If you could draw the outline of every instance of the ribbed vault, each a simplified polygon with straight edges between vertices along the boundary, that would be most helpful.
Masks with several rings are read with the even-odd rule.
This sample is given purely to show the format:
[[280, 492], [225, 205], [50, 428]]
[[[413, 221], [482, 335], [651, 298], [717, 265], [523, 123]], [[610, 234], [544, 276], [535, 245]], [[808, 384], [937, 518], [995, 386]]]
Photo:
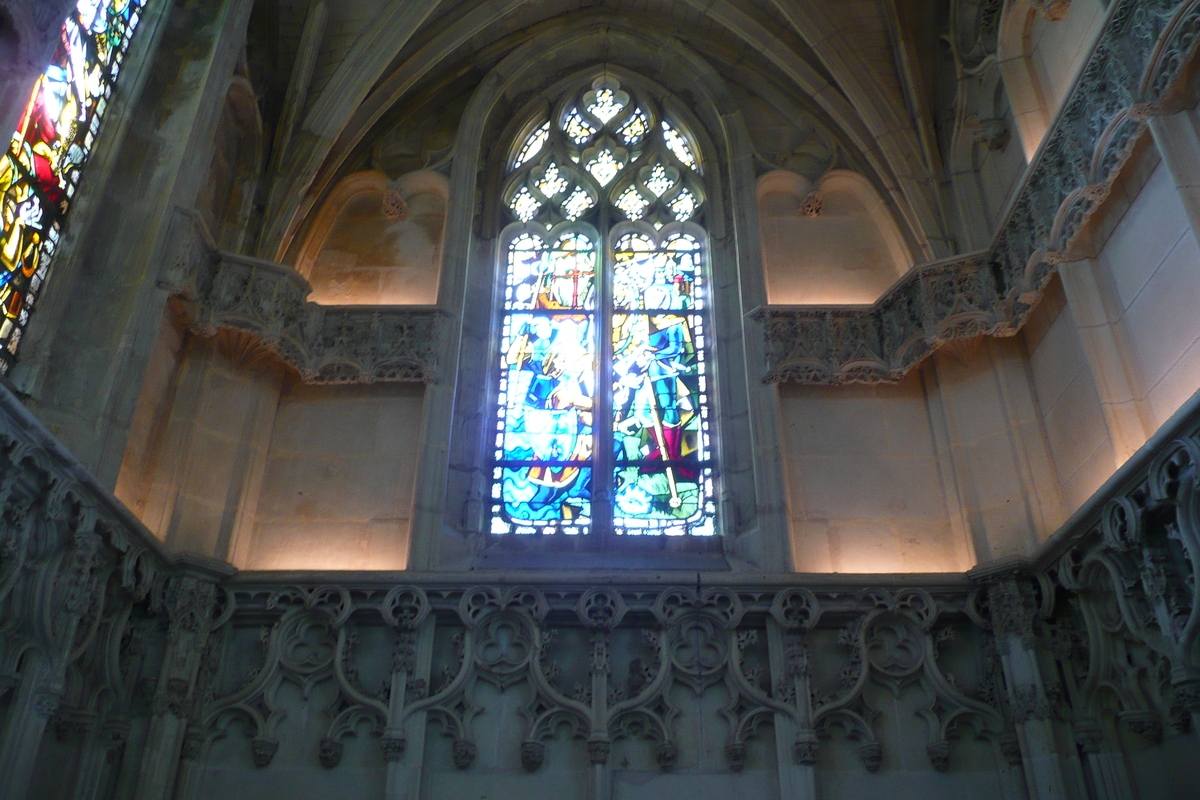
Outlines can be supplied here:
[[[281, 111], [264, 227], [257, 246], [260, 256], [292, 259], [312, 211], [341, 176], [365, 166], [387, 169], [386, 159], [372, 163], [382, 141], [417, 118], [440, 113], [451, 118], [485, 73], [523, 45], [543, 50], [571, 40], [576, 53], [637, 69], [674, 90], [677, 81], [696, 77], [672, 74], [689, 59], [720, 82], [736, 101], [729, 107], [746, 115], [759, 172], [790, 165], [774, 141], [807, 132], [815, 141], [788, 142], [801, 157], [825, 158], [824, 168], [846, 167], [864, 174], [886, 199], [917, 262], [953, 251], [935, 188], [935, 137], [915, 124], [928, 103], [917, 59], [897, 43], [898, 27], [912, 22], [874, 2], [802, 3], [793, 0], [753, 3], [736, 0], [608, 0], [604, 2], [501, 0], [486, 3], [421, 0], [399, 4], [360, 1], [303, 9], [294, 2], [280, 4], [275, 34], [276, 94], [296, 97], [291, 115]], [[321, 35], [307, 40], [295, 22], [307, 14], [309, 27], [319, 25]], [[554, 81], [553, 72], [541, 75], [543, 85]]]

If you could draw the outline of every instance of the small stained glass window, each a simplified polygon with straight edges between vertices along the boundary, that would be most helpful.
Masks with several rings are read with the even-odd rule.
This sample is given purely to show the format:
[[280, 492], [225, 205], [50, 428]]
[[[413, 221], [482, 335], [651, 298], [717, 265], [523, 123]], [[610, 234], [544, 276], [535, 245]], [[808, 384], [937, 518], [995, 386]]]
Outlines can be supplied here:
[[649, 120], [644, 111], [638, 108], [633, 113], [627, 122], [619, 129], [618, 133], [622, 141], [627, 145], [634, 145], [641, 141], [645, 136], [649, 128]]
[[535, 218], [542, 205], [532, 194], [527, 187], [521, 187], [510, 203], [510, 207], [517, 218], [524, 222], [528, 222]]
[[567, 116], [564, 130], [569, 139], [576, 144], [583, 144], [589, 142], [598, 130], [582, 116], [576, 107]]
[[644, 216], [646, 210], [649, 204], [647, 200], [639, 193], [635, 187], [631, 185], [619, 196], [616, 202], [617, 207], [631, 220], [637, 220]]
[[[673, 187], [677, 181], [677, 174], [673, 177], [668, 172], [667, 168], [663, 164], [659, 163], [654, 165], [651, 169], [649, 177], [645, 181], [646, 186], [656, 197], [660, 197]], [[671, 174], [676, 171], [670, 170]]]
[[[609, 77], [564, 101], [560, 124], [535, 131], [521, 148], [543, 156], [540, 168], [521, 160], [512, 168], [509, 210], [521, 226], [504, 249], [505, 286], [494, 438], [490, 532], [508, 535], [588, 535], [598, 528], [614, 535], [711, 535], [716, 533], [710, 410], [710, 344], [705, 246], [697, 222], [704, 210], [695, 147], [676, 127], [650, 125], [657, 116], [652, 98], [635, 98]], [[617, 212], [620, 227], [610, 228], [608, 207]], [[580, 155], [578, 145], [599, 141]], [[633, 156], [620, 145], [639, 145]]]
[[549, 136], [550, 123], [547, 121], [533, 132], [524, 143], [518, 155], [513, 168], [518, 168], [527, 163], [540, 153]]
[[574, 191], [563, 204], [563, 212], [567, 219], [573, 221], [578, 219], [594, 206], [594, 202], [590, 195], [581, 187], [576, 187]]
[[687, 167], [696, 168], [697, 163], [691, 148], [686, 139], [680, 132], [664, 120], [662, 124], [663, 135], [667, 146], [679, 161]]
[[676, 219], [681, 221], [689, 219], [694, 215], [697, 206], [695, 198], [688, 189], [684, 189], [670, 202], [669, 208]]
[[619, 159], [617, 155], [611, 150], [606, 148], [597, 153], [590, 162], [586, 163], [586, 168], [596, 179], [602, 187], [607, 186], [624, 166], [624, 161]]
[[535, 182], [537, 188], [546, 198], [551, 198], [566, 190], [569, 185], [568, 181], [561, 173], [558, 167], [555, 163], [551, 162], [546, 168], [541, 178]]

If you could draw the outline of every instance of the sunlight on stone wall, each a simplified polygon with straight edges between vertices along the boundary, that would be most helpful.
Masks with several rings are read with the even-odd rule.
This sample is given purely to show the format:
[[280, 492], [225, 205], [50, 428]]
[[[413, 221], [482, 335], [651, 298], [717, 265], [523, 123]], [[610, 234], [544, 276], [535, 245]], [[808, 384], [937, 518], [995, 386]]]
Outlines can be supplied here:
[[396, 570], [406, 568], [414, 482], [422, 419], [423, 387], [404, 384], [379, 384], [371, 386], [295, 386], [286, 391], [281, 399], [270, 445], [252, 541], [237, 565], [247, 569], [355, 569]]
[[896, 386], [811, 387], [786, 385], [780, 391], [783, 438], [785, 443], [795, 569], [802, 572], [879, 573], [961, 571], [972, 566], [964, 539], [952, 526], [943, 487], [943, 480], [922, 380], [915, 374]]
[[411, 173], [391, 184], [381, 172], [351, 174], [335, 188], [319, 214], [300, 257], [298, 268], [313, 285], [312, 302], [329, 305], [420, 305], [436, 303], [448, 190], [444, 176], [430, 172]]
[[777, 170], [761, 177], [757, 186], [763, 258], [770, 303], [786, 305], [817, 304], [868, 304], [874, 302], [912, 265], [893, 220], [873, 189], [860, 175], [835, 169], [815, 184], [795, 173]]

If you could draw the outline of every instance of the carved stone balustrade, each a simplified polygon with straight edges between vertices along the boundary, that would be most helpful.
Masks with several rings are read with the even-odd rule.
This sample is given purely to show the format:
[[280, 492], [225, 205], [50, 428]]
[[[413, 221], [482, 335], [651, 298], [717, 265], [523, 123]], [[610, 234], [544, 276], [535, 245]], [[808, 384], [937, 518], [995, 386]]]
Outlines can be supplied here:
[[[1132, 797], [1152, 761], [1186, 778], [1196, 742], [1200, 695], [1200, 596], [1195, 577], [1200, 548], [1200, 397], [1195, 398], [1032, 559], [980, 566], [968, 574], [872, 576], [630, 573], [601, 585], [568, 573], [240, 573], [220, 565], [168, 559], [137, 521], [93, 481], [6, 389], [0, 390], [0, 737], [0, 793], [22, 798], [33, 785], [95, 797], [220, 797], [259, 771], [320, 781], [331, 770], [378, 771], [397, 797], [416, 797], [431, 780], [480, 787], [570, 777], [579, 796], [612, 797], [614, 783], [634, 774], [727, 776], [804, 795], [828, 776], [877, 773], [908, 781], [915, 771], [959, 776], [982, 795], [1052, 797], [1083, 781], [1116, 788], [1104, 797]], [[81, 765], [73, 771], [56, 770], [56, 758]]]
[[194, 330], [202, 335], [212, 335], [219, 329], [237, 330], [257, 336], [263, 345], [299, 372], [303, 381], [311, 383], [362, 383], [380, 381], [432, 381], [436, 379], [436, 357], [441, 311], [431, 306], [322, 306], [306, 300], [312, 289], [306, 280], [287, 265], [216, 251], [198, 216], [177, 209], [171, 228], [176, 255], [160, 281], [160, 287], [180, 298]]

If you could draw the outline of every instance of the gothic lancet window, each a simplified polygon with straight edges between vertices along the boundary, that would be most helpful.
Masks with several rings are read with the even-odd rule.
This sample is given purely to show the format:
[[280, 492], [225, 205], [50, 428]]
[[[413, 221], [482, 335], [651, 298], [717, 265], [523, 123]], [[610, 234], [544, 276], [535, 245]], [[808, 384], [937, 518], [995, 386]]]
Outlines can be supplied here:
[[79, 185], [81, 171], [91, 151], [129, 44], [147, 0], [80, 0], [63, 25], [61, 39], [50, 64], [35, 83], [27, 108], [6, 152], [0, 158], [1, 227], [0, 240], [0, 372], [7, 372], [14, 360], [22, 334], [45, 280], [60, 238], [61, 226]]
[[710, 428], [710, 365], [707, 269], [702, 163], [698, 146], [678, 120], [650, 97], [639, 97], [609, 76], [558, 101], [549, 118], [536, 119], [512, 149], [502, 199], [513, 221], [501, 237], [504, 285], [491, 496], [492, 534], [709, 535], [715, 533]]

